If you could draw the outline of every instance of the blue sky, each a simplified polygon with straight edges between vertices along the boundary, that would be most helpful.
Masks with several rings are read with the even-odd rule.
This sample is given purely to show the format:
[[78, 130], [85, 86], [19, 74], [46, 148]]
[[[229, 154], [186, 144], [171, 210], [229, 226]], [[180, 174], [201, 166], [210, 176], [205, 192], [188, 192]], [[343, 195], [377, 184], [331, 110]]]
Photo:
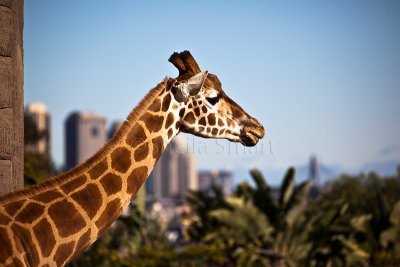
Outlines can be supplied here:
[[52, 116], [52, 152], [56, 163], [62, 164], [64, 160], [63, 130], [65, 117], [73, 110], [95, 111], [106, 116], [109, 122], [123, 119], [145, 94], [166, 76], [177, 76], [177, 70], [167, 61], [172, 52], [190, 50], [202, 68], [218, 75], [227, 94], [263, 123], [267, 134], [258, 147], [249, 150], [233, 144], [184, 136], [195, 150], [200, 168], [228, 168], [238, 172], [255, 166], [265, 170], [278, 170], [305, 163], [312, 154], [316, 154], [321, 162], [338, 166], [346, 170], [357, 170], [367, 163], [392, 161], [400, 163], [400, 1], [199, 1], [74, 1], [26, 0], [25, 6], [24, 51], [25, 75], [25, 103], [39, 101], [46, 104]]

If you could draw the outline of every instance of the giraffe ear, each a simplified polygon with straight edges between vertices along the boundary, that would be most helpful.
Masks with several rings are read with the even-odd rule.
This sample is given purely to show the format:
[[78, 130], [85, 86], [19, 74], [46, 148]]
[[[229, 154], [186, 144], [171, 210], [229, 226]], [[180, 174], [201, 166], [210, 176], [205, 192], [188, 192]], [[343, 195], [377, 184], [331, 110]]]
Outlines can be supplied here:
[[208, 74], [207, 70], [206, 72], [201, 72], [191, 77], [187, 80], [182, 81], [177, 84], [176, 87], [177, 88], [176, 93], [176, 97], [178, 101], [187, 101], [189, 97], [195, 95], [199, 92], [203, 85], [205, 81]]

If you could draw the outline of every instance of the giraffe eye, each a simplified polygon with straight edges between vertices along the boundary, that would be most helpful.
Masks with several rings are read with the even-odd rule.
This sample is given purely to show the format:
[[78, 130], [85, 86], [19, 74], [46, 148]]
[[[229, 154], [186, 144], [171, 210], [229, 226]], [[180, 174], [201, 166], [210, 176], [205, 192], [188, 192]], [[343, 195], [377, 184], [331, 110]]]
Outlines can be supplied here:
[[206, 100], [212, 105], [214, 105], [219, 102], [220, 98], [220, 95], [218, 95], [214, 97], [206, 97]]

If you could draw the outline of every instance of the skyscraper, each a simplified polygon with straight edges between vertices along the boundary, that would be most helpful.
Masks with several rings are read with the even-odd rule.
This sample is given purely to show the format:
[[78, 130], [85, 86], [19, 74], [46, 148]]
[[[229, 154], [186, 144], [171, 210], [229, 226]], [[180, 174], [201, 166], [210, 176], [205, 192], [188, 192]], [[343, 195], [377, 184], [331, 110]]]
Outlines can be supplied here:
[[146, 184], [146, 189], [149, 201], [159, 201], [163, 199], [172, 199], [178, 202], [184, 200], [189, 189], [198, 189], [198, 179], [195, 159], [193, 154], [188, 151], [187, 144], [182, 138], [175, 137], [166, 148], [159, 161], [154, 168]]
[[94, 113], [88, 112], [73, 112], [67, 117], [65, 124], [65, 132], [66, 140], [65, 138], [66, 164], [66, 169], [70, 169], [83, 162], [94, 154], [105, 144], [107, 139], [106, 132], [106, 121], [104, 117]]
[[41, 139], [37, 142], [32, 144], [26, 144], [26, 150], [35, 153], [50, 155], [50, 116], [47, 110], [47, 107], [42, 103], [30, 103], [25, 107], [25, 111], [24, 115], [26, 120], [27, 118], [31, 122], [36, 125], [38, 132], [42, 135]]
[[313, 186], [316, 187], [320, 187], [320, 180], [319, 165], [317, 159], [318, 158], [314, 155], [310, 157], [309, 170], [308, 178], [313, 182]]

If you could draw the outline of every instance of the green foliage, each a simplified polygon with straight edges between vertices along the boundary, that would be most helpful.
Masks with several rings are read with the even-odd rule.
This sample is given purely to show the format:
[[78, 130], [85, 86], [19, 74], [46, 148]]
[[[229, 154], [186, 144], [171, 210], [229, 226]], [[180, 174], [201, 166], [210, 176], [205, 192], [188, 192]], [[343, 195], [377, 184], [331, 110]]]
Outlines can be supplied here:
[[24, 119], [24, 144], [26, 145], [30, 144], [34, 144], [41, 140], [42, 138], [46, 138], [48, 134], [46, 131], [39, 131], [34, 121], [29, 117], [25, 116]]
[[309, 235], [308, 239], [312, 245], [306, 260], [311, 266], [365, 266], [369, 255], [367, 252], [360, 248], [353, 238], [354, 229], [351, 224], [347, 221], [349, 208], [347, 204], [339, 200], [332, 203], [327, 203], [323, 202], [318, 205], [318, 209], [308, 216], [310, 218], [308, 231]]
[[343, 219], [345, 223], [352, 225], [353, 229], [352, 235], [361, 248], [369, 253], [368, 263], [372, 266], [392, 266], [394, 260], [398, 266], [400, 262], [395, 249], [395, 239], [390, 236], [396, 232], [388, 229], [393, 229], [394, 225], [391, 219], [391, 215], [395, 210], [395, 205], [400, 199], [400, 179], [399, 172], [397, 176], [387, 177], [380, 177], [374, 173], [370, 173], [366, 175], [352, 176], [344, 176], [332, 183], [330, 190], [323, 195], [319, 202], [331, 203], [335, 199], [341, 199], [347, 203], [349, 212], [345, 215]]
[[25, 185], [28, 186], [38, 184], [43, 182], [56, 172], [53, 162], [50, 157], [44, 154], [35, 153], [29, 152], [25, 152], [24, 157], [24, 175]]
[[191, 214], [187, 214], [184, 220], [184, 224], [188, 225], [185, 231], [185, 236], [190, 240], [194, 242], [200, 242], [206, 234], [213, 231], [219, 226], [219, 222], [214, 218], [210, 216], [210, 212], [221, 208], [228, 208], [229, 206], [224, 197], [222, 190], [222, 188], [214, 184], [211, 189], [210, 195], [200, 191], [189, 191], [187, 198], [187, 203], [190, 205], [192, 212]]
[[167, 247], [161, 246], [154, 247], [146, 245], [140, 248], [137, 254], [133, 257], [129, 259], [126, 266], [158, 267], [176, 267], [180, 266], [195, 267], [200, 267], [207, 266], [211, 267], [224, 266], [226, 254], [222, 247], [221, 248], [214, 244], [210, 245], [189, 245], [184, 247], [180, 250], [175, 249], [172, 245]]
[[233, 256], [236, 261], [238, 266], [256, 266], [260, 264], [265, 264], [268, 262], [268, 258], [262, 254], [262, 248], [267, 248], [270, 241], [270, 234], [272, 229], [264, 215], [250, 202], [246, 202], [242, 199], [238, 198], [231, 198], [227, 200], [229, 207], [229, 209], [223, 208], [211, 211], [209, 215], [221, 223], [221, 226], [208, 234], [204, 237], [204, 241], [208, 243], [224, 243], [228, 251], [232, 251]]

